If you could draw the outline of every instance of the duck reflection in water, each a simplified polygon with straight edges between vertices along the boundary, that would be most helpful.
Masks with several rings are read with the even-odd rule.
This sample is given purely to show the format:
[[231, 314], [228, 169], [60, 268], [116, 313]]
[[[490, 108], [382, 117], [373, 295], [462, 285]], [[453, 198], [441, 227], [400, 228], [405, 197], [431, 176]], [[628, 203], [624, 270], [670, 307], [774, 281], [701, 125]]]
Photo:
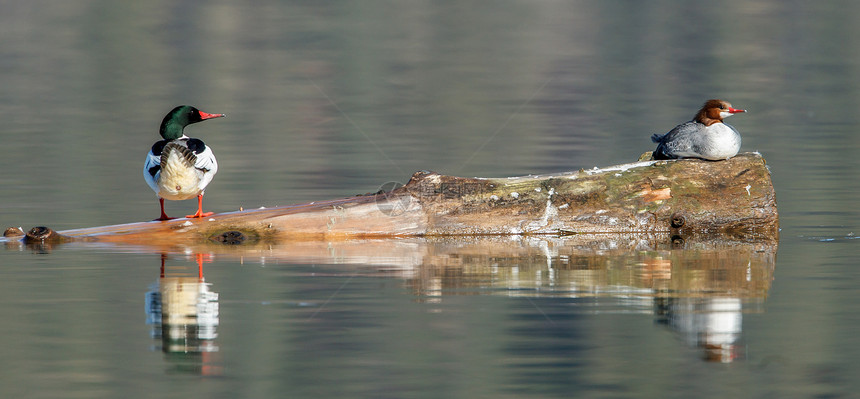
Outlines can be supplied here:
[[704, 350], [704, 360], [728, 363], [743, 357], [745, 346], [741, 344], [743, 303], [740, 298], [724, 297], [670, 298], [654, 298], [656, 322], [665, 325], [679, 334], [686, 343], [693, 347], [698, 347]]
[[220, 375], [222, 369], [219, 359], [214, 355], [219, 349], [215, 342], [219, 320], [218, 294], [210, 291], [210, 284], [205, 283], [202, 268], [204, 254], [195, 254], [197, 271], [185, 266], [165, 266], [167, 255], [162, 253], [159, 282], [146, 294], [146, 304], [147, 324], [152, 326], [152, 337], [160, 340], [160, 348], [165, 354], [166, 360], [175, 367], [175, 371], [206, 375]]

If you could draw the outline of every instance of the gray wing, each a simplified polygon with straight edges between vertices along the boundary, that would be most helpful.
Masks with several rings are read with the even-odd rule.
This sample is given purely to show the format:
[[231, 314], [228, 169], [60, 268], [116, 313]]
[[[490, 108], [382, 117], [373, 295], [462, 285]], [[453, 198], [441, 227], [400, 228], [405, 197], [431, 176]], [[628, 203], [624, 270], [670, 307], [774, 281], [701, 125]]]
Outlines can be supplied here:
[[694, 156], [697, 154], [696, 145], [694, 138], [696, 133], [701, 129], [701, 124], [694, 121], [690, 121], [677, 126], [665, 134], [661, 135], [656, 134], [652, 136], [652, 141], [658, 143], [657, 149], [654, 152], [654, 159], [671, 159]]

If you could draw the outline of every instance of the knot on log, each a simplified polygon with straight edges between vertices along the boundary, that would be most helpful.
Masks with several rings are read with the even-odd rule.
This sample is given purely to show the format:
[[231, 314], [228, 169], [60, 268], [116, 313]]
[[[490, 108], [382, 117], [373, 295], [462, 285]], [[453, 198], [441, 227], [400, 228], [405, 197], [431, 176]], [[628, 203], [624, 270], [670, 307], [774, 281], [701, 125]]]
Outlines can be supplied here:
[[64, 241], [64, 237], [50, 228], [43, 226], [32, 227], [25, 235], [24, 240], [27, 243], [58, 243]]
[[670, 219], [670, 223], [672, 228], [678, 229], [684, 226], [686, 222], [686, 220], [684, 216], [679, 213], [674, 213], [671, 217]]

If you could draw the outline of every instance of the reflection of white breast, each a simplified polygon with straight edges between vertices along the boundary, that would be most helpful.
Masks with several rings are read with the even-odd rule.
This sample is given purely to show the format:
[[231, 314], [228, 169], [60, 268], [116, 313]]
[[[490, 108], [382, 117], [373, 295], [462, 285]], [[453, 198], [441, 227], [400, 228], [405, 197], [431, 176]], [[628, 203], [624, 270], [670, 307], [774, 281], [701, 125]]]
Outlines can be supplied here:
[[713, 298], [706, 303], [702, 312], [699, 316], [701, 320], [703, 335], [700, 339], [703, 337], [707, 344], [716, 345], [724, 345], [733, 344], [738, 338], [742, 331], [742, 304], [739, 298]]

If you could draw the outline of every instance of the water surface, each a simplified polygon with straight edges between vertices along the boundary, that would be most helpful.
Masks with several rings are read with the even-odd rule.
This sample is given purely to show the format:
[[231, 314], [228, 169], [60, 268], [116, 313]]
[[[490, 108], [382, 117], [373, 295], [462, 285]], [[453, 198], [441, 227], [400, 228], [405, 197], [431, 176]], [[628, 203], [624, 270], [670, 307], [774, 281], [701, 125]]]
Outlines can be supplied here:
[[[630, 162], [653, 147], [648, 138], [688, 119], [706, 98], [723, 98], [751, 112], [728, 120], [744, 135], [743, 151], [761, 151], [773, 174], [782, 228], [779, 245], [690, 243], [674, 250], [668, 240], [642, 243], [605, 240], [580, 247], [563, 240], [530, 241], [357, 243], [351, 248], [325, 243], [322, 248], [257, 249], [251, 253], [226, 253], [216, 249], [80, 246], [29, 248], [13, 244], [0, 251], [0, 372], [2, 397], [276, 397], [562, 397], [847, 397], [856, 396], [858, 309], [858, 137], [860, 94], [860, 5], [848, 1], [801, 3], [728, 1], [716, 13], [712, 3], [562, 2], [505, 1], [491, 4], [400, 2], [333, 3], [264, 1], [248, 4], [181, 2], [118, 3], [37, 1], [0, 4], [0, 138], [0, 221], [3, 227], [47, 225], [58, 230], [147, 220], [157, 216], [157, 201], [141, 177], [142, 162], [165, 112], [181, 102], [229, 116], [188, 128], [214, 148], [221, 169], [207, 191], [204, 207], [217, 212], [336, 198], [375, 191], [386, 182], [405, 182], [414, 171], [424, 169], [464, 176], [511, 176], [556, 172]], [[164, 316], [178, 289], [197, 292], [191, 307], [204, 309], [198, 325]], [[169, 214], [189, 213], [194, 203], [168, 203]], [[198, 275], [199, 253], [205, 282]]]

